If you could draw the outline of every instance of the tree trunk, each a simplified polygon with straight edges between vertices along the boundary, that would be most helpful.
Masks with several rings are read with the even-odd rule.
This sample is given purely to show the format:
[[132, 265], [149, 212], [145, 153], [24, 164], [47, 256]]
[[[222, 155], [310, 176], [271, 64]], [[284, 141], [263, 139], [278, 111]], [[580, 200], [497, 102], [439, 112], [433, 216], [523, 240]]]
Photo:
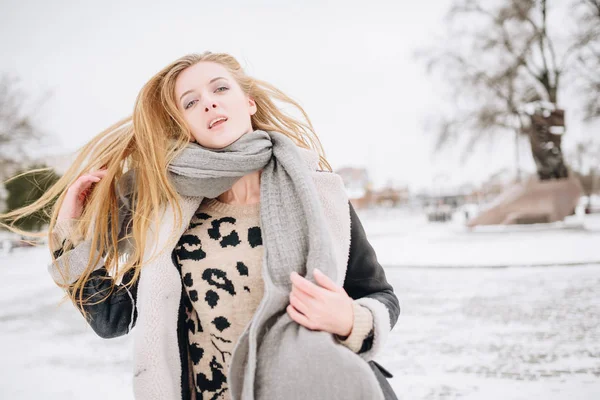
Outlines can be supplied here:
[[561, 179], [568, 177], [568, 173], [561, 148], [562, 134], [564, 131], [564, 110], [558, 110], [537, 112], [531, 116], [531, 126], [526, 130], [529, 136], [532, 153], [540, 180]]

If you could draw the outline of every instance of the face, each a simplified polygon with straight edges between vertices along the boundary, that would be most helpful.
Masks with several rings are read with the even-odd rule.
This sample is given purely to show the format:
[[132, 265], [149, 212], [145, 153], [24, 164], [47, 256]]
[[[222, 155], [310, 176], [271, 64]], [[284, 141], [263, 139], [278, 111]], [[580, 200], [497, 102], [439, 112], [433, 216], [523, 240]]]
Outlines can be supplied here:
[[234, 142], [246, 133], [252, 132], [251, 115], [255, 114], [257, 109], [254, 100], [248, 97], [225, 67], [217, 63], [209, 62], [200, 62], [182, 71], [176, 80], [175, 93], [178, 107], [189, 127], [196, 142], [207, 148], [219, 149], [225, 147]]

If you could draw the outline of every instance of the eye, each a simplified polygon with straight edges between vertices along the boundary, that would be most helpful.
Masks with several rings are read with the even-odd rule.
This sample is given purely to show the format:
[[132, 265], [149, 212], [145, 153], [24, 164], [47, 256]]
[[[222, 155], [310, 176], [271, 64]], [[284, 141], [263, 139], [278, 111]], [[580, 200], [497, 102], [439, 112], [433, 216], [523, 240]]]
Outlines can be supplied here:
[[194, 100], [189, 102], [185, 105], [184, 109], [185, 109], [187, 110], [192, 103], [198, 100]]
[[[186, 110], [191, 107], [191, 105], [198, 100], [193, 100], [189, 102], [184, 106], [184, 109]], [[224, 86], [220, 87], [219, 87], [214, 91], [216, 92], [229, 90], [229, 88]], [[224, 90], [221, 90], [222, 89]]]

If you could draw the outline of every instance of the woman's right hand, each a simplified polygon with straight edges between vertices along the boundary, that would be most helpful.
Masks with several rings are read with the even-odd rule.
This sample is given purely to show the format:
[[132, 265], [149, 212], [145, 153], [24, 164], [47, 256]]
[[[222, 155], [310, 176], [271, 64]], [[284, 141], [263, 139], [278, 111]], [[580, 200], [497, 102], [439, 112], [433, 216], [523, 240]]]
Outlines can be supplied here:
[[67, 189], [67, 193], [59, 211], [57, 218], [57, 221], [78, 218], [82, 215], [85, 204], [88, 197], [91, 193], [96, 183], [100, 182], [106, 175], [107, 171], [104, 167], [99, 170], [88, 173], [81, 176]]

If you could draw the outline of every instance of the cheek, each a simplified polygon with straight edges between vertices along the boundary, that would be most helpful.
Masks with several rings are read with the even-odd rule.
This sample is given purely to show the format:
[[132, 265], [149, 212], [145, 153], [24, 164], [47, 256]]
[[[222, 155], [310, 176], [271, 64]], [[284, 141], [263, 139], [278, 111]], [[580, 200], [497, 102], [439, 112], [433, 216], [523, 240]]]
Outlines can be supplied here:
[[202, 141], [202, 138], [208, 135], [207, 130], [204, 126], [203, 120], [195, 113], [191, 112], [184, 116], [184, 120], [185, 120], [190, 130], [193, 137], [198, 141]]
[[251, 111], [249, 105], [246, 101], [245, 99], [236, 103], [235, 110], [236, 119], [243, 121], [245, 123], [250, 119], [251, 115]]
[[186, 121], [193, 133], [199, 133], [204, 131], [201, 119], [199, 117], [189, 116], [186, 119]]

